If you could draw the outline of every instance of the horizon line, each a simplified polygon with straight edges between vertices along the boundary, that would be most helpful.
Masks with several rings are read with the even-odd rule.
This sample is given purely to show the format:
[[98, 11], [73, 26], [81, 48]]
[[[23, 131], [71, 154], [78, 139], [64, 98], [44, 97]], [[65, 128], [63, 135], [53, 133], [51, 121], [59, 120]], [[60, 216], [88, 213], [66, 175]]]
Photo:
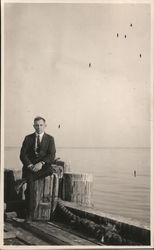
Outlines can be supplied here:
[[[88, 146], [58, 146], [55, 148], [60, 149], [117, 149], [115, 148], [120, 149], [136, 149], [134, 148], [139, 149], [149, 149], [152, 147], [148, 146], [94, 146], [96, 147]], [[4, 148], [18, 148], [22, 146], [20, 146], [4, 146]]]

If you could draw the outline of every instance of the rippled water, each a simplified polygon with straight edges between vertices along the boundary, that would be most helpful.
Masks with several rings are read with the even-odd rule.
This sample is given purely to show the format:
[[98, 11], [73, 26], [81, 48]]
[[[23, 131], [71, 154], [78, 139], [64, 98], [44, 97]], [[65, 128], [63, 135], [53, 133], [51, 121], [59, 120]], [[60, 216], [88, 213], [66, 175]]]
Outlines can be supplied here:
[[[150, 149], [146, 148], [59, 148], [57, 151], [57, 156], [66, 161], [68, 165], [70, 165], [72, 171], [76, 172], [93, 173], [94, 177], [93, 203], [95, 207], [100, 209], [103, 212], [121, 216], [139, 221], [148, 225], [150, 222]], [[5, 168], [14, 168], [18, 169], [22, 167], [19, 158], [19, 148], [6, 148], [5, 153]], [[136, 172], [136, 178], [134, 175], [134, 169]]]

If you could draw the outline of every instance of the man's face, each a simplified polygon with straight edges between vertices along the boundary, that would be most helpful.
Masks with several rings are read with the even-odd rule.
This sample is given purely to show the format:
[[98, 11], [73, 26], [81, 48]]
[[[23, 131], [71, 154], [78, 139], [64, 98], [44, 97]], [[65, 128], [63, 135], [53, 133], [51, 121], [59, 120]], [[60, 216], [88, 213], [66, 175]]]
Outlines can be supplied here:
[[38, 120], [36, 121], [35, 121], [33, 126], [34, 126], [35, 131], [39, 134], [43, 133], [45, 129], [46, 125], [46, 123], [42, 120]]

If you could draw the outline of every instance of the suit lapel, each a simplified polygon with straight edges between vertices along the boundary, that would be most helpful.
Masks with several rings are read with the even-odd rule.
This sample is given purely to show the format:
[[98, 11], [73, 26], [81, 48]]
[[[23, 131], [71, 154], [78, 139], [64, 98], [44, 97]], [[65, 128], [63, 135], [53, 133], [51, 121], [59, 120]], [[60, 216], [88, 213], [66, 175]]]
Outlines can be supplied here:
[[46, 143], [47, 139], [47, 136], [45, 132], [42, 138], [41, 145], [41, 149], [43, 149]]
[[37, 134], [33, 133], [32, 140], [32, 146], [35, 152], [35, 143], [36, 135]]

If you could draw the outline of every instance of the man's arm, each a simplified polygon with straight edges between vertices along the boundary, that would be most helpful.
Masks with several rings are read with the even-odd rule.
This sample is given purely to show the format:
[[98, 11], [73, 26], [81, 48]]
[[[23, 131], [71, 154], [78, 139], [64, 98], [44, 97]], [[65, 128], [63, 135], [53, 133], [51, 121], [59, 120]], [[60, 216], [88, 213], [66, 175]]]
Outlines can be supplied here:
[[27, 136], [26, 136], [23, 142], [22, 147], [20, 153], [20, 160], [22, 161], [23, 165], [27, 167], [28, 166], [32, 165], [32, 163], [28, 157], [27, 153], [28, 151], [28, 145], [29, 145]]
[[49, 140], [49, 146], [47, 151], [47, 155], [43, 157], [42, 161], [47, 164], [52, 164], [54, 162], [56, 150], [55, 145], [54, 138], [52, 137], [49, 138], [50, 142]]

